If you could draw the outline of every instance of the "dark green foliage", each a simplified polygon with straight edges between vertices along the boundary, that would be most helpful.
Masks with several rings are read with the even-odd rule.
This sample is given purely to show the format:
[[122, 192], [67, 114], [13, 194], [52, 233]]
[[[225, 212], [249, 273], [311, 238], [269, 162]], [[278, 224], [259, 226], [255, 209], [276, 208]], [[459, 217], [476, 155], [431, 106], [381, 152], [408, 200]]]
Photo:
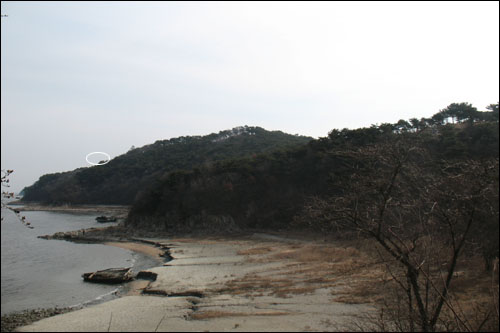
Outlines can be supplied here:
[[[287, 228], [311, 196], [342, 195], [343, 188], [329, 185], [352, 176], [353, 165], [360, 165], [360, 161], [344, 156], [343, 152], [367, 146], [394, 145], [403, 139], [425, 150], [436, 163], [443, 160], [452, 161], [499, 158], [498, 105], [489, 105], [491, 111], [479, 112], [466, 103], [451, 105], [430, 118], [401, 120], [394, 124], [384, 123], [366, 128], [332, 130], [327, 137], [316, 140], [277, 132], [269, 132], [257, 127], [242, 127], [202, 137], [181, 137], [169, 140], [158, 141], [151, 145], [133, 149], [102, 166], [83, 168], [71, 172], [42, 176], [38, 182], [25, 190], [25, 200], [53, 203], [129, 204], [135, 200], [127, 222], [131, 226], [145, 228], [176, 229], [191, 229], [218, 223], [246, 228]], [[454, 124], [447, 121], [454, 116]]]
[[69, 172], [44, 175], [33, 185], [24, 189], [25, 193], [23, 201], [34, 201], [51, 204], [73, 203], [86, 204], [128, 204], [132, 203], [139, 190], [148, 187], [164, 174], [176, 170], [189, 170], [199, 165], [210, 165], [217, 161], [268, 151], [278, 148], [304, 144], [312, 139], [307, 137], [290, 135], [279, 131], [267, 131], [259, 127], [252, 127], [244, 126], [204, 136], [181, 137], [168, 140], [157, 141], [153, 144], [131, 149], [126, 154], [118, 156], [105, 165], [79, 169]]
[[360, 163], [351, 157], [342, 157], [342, 152], [360, 147], [382, 144], [389, 145], [396, 144], [403, 139], [414, 144], [427, 151], [434, 160], [488, 159], [498, 157], [498, 122], [477, 121], [472, 127], [464, 123], [441, 125], [430, 125], [432, 121], [425, 119], [413, 119], [408, 122], [401, 120], [395, 124], [374, 125], [368, 128], [332, 130], [327, 137], [311, 141], [308, 145], [291, 149], [252, 155], [248, 157], [203, 165], [191, 171], [176, 172], [166, 175], [151, 188], [144, 190], [133, 205], [127, 223], [131, 226], [172, 230], [181, 229], [193, 229], [208, 221], [225, 219], [242, 228], [289, 228], [294, 217], [301, 211], [309, 196], [340, 195], [342, 188], [329, 186], [333, 182], [351, 176], [352, 166]]
[[471, 126], [463, 126], [463, 124], [449, 124], [440, 126], [432, 131], [436, 134], [427, 137], [427, 143], [428, 147], [434, 154], [438, 158], [481, 158], [485, 157], [498, 156], [499, 152], [499, 130], [498, 123], [494, 122], [482, 122]]
[[201, 167], [189, 172], [173, 172], [149, 191], [142, 194], [134, 205], [129, 217], [129, 224], [142, 225], [145, 221], [155, 221], [153, 226], [164, 229], [185, 228], [195, 227], [196, 222], [211, 217], [228, 216], [241, 227], [278, 228], [283, 225], [283, 221], [290, 221], [301, 206], [304, 195], [325, 192], [327, 183], [315, 175], [328, 173], [328, 169], [334, 168], [335, 162], [324, 158], [309, 147], [303, 147], [292, 150], [256, 155], [251, 157], [217, 163], [211, 166]]
[[480, 118], [479, 114], [476, 108], [469, 103], [452, 103], [446, 108], [441, 111], [445, 118], [451, 117], [453, 122], [457, 121], [460, 122], [467, 121], [472, 123]]

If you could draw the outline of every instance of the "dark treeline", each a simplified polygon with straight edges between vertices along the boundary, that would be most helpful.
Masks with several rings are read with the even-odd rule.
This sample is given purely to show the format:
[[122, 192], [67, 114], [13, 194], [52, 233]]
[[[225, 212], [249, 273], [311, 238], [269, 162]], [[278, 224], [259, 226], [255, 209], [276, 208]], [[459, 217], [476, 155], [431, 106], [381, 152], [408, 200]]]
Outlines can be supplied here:
[[152, 186], [138, 197], [132, 208], [127, 222], [130, 226], [170, 230], [183, 229], [190, 230], [197, 227], [222, 228], [236, 227], [245, 228], [289, 228], [311, 196], [321, 196], [334, 195], [338, 188], [332, 185], [338, 179], [349, 178], [357, 161], [338, 153], [381, 144], [395, 144], [403, 138], [414, 145], [426, 150], [433, 161], [450, 160], [485, 159], [498, 158], [499, 147], [498, 126], [498, 104], [489, 106], [490, 111], [480, 112], [467, 103], [454, 103], [430, 118], [402, 120], [394, 124], [387, 123], [359, 129], [332, 130], [327, 137], [311, 141], [306, 145], [300, 145], [290, 149], [285, 149], [212, 164], [208, 166], [201, 166], [189, 171], [173, 172], [155, 181]]
[[23, 202], [38, 202], [46, 204], [131, 204], [136, 196], [140, 189], [148, 188], [152, 182], [166, 173], [176, 170], [189, 170], [198, 165], [208, 165], [217, 161], [268, 151], [278, 148], [292, 146], [305, 143], [313, 139], [303, 136], [291, 135], [278, 131], [267, 131], [261, 128], [244, 126], [204, 136], [189, 136], [157, 141], [153, 144], [138, 148], [132, 147], [128, 152], [113, 159], [105, 165], [77, 169], [69, 172], [50, 174], [42, 176], [35, 184], [24, 189]]

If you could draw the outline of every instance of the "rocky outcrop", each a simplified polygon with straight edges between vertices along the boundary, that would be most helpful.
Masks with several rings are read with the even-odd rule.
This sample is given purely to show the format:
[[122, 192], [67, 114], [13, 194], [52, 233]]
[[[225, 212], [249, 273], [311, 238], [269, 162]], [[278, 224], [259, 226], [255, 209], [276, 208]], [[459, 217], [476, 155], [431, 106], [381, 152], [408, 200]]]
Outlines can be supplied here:
[[157, 279], [157, 275], [159, 274], [149, 271], [143, 271], [145, 270], [141, 271], [137, 274], [136, 279], [138, 279], [154, 281]]
[[133, 279], [132, 272], [130, 266], [125, 268], [111, 268], [94, 272], [86, 273], [82, 274], [84, 281], [89, 282], [97, 283], [116, 284], [127, 282]]
[[119, 226], [113, 226], [109, 227], [96, 228], [96, 227], [72, 231], [62, 232], [57, 232], [51, 235], [46, 235], [38, 236], [38, 238], [47, 239], [65, 240], [69, 241], [80, 242], [87, 242], [85, 243], [93, 242], [116, 241], [124, 240], [129, 238], [129, 230], [123, 228]]
[[62, 232], [57, 232], [52, 235], [46, 235], [38, 236], [38, 238], [46, 239], [50, 239], [65, 240], [79, 242], [99, 242], [111, 239], [109, 235], [103, 235], [98, 233], [98, 231], [101, 231], [100, 228], [90, 228], [88, 229], [82, 229], [74, 231]]

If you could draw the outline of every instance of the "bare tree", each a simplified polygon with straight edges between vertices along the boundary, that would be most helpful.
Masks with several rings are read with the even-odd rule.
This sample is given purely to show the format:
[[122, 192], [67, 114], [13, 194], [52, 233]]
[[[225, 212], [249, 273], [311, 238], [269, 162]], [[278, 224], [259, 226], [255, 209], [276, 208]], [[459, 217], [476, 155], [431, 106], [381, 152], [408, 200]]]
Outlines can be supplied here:
[[458, 261], [466, 246], [475, 225], [479, 223], [498, 223], [498, 206], [492, 203], [498, 200], [498, 160], [480, 161], [471, 160], [456, 162], [432, 160], [427, 151], [403, 137], [395, 141], [378, 144], [347, 152], [331, 152], [352, 170], [349, 177], [333, 177], [333, 187], [337, 194], [329, 198], [313, 198], [304, 213], [310, 224], [319, 224], [323, 227], [343, 232], [350, 230], [374, 239], [382, 249], [381, 256], [389, 257], [387, 269], [404, 293], [406, 302], [404, 324], [400, 317], [396, 329], [414, 331], [417, 327], [423, 331], [447, 330], [448, 323], [441, 319], [444, 306], [454, 319], [454, 329], [473, 331], [481, 328], [469, 321], [451, 301], [450, 286], [455, 275]]
[[[8, 209], [13, 212], [22, 224], [31, 229], [33, 229], [30, 222], [27, 221], [25, 216], [20, 215], [20, 211], [8, 206], [4, 201], [4, 199], [7, 199], [14, 198], [14, 192], [2, 191], [2, 195], [1, 206], [3, 208]], [[14, 172], [14, 170], [1, 170], [1, 186], [6, 188], [10, 187], [10, 179], [8, 178], [10, 174]], [[3, 217], [1, 219], [3, 222]]]

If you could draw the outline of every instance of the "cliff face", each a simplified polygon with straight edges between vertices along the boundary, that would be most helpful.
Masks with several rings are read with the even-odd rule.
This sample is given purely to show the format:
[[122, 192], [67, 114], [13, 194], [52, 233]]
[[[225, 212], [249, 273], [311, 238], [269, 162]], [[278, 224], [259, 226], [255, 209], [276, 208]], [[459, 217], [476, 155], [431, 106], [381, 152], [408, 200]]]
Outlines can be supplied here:
[[132, 149], [128, 152], [113, 159], [105, 165], [77, 169], [69, 172], [44, 175], [34, 184], [24, 189], [25, 194], [23, 198], [23, 202], [37, 202], [48, 204], [131, 204], [140, 190], [148, 187], [164, 175], [175, 170], [189, 170], [201, 165], [209, 165], [221, 160], [230, 159], [307, 143], [311, 138], [286, 134], [278, 131], [267, 131], [261, 128], [244, 126], [204, 136], [179, 137], [168, 140], [157, 141], [153, 144], [138, 148]]

